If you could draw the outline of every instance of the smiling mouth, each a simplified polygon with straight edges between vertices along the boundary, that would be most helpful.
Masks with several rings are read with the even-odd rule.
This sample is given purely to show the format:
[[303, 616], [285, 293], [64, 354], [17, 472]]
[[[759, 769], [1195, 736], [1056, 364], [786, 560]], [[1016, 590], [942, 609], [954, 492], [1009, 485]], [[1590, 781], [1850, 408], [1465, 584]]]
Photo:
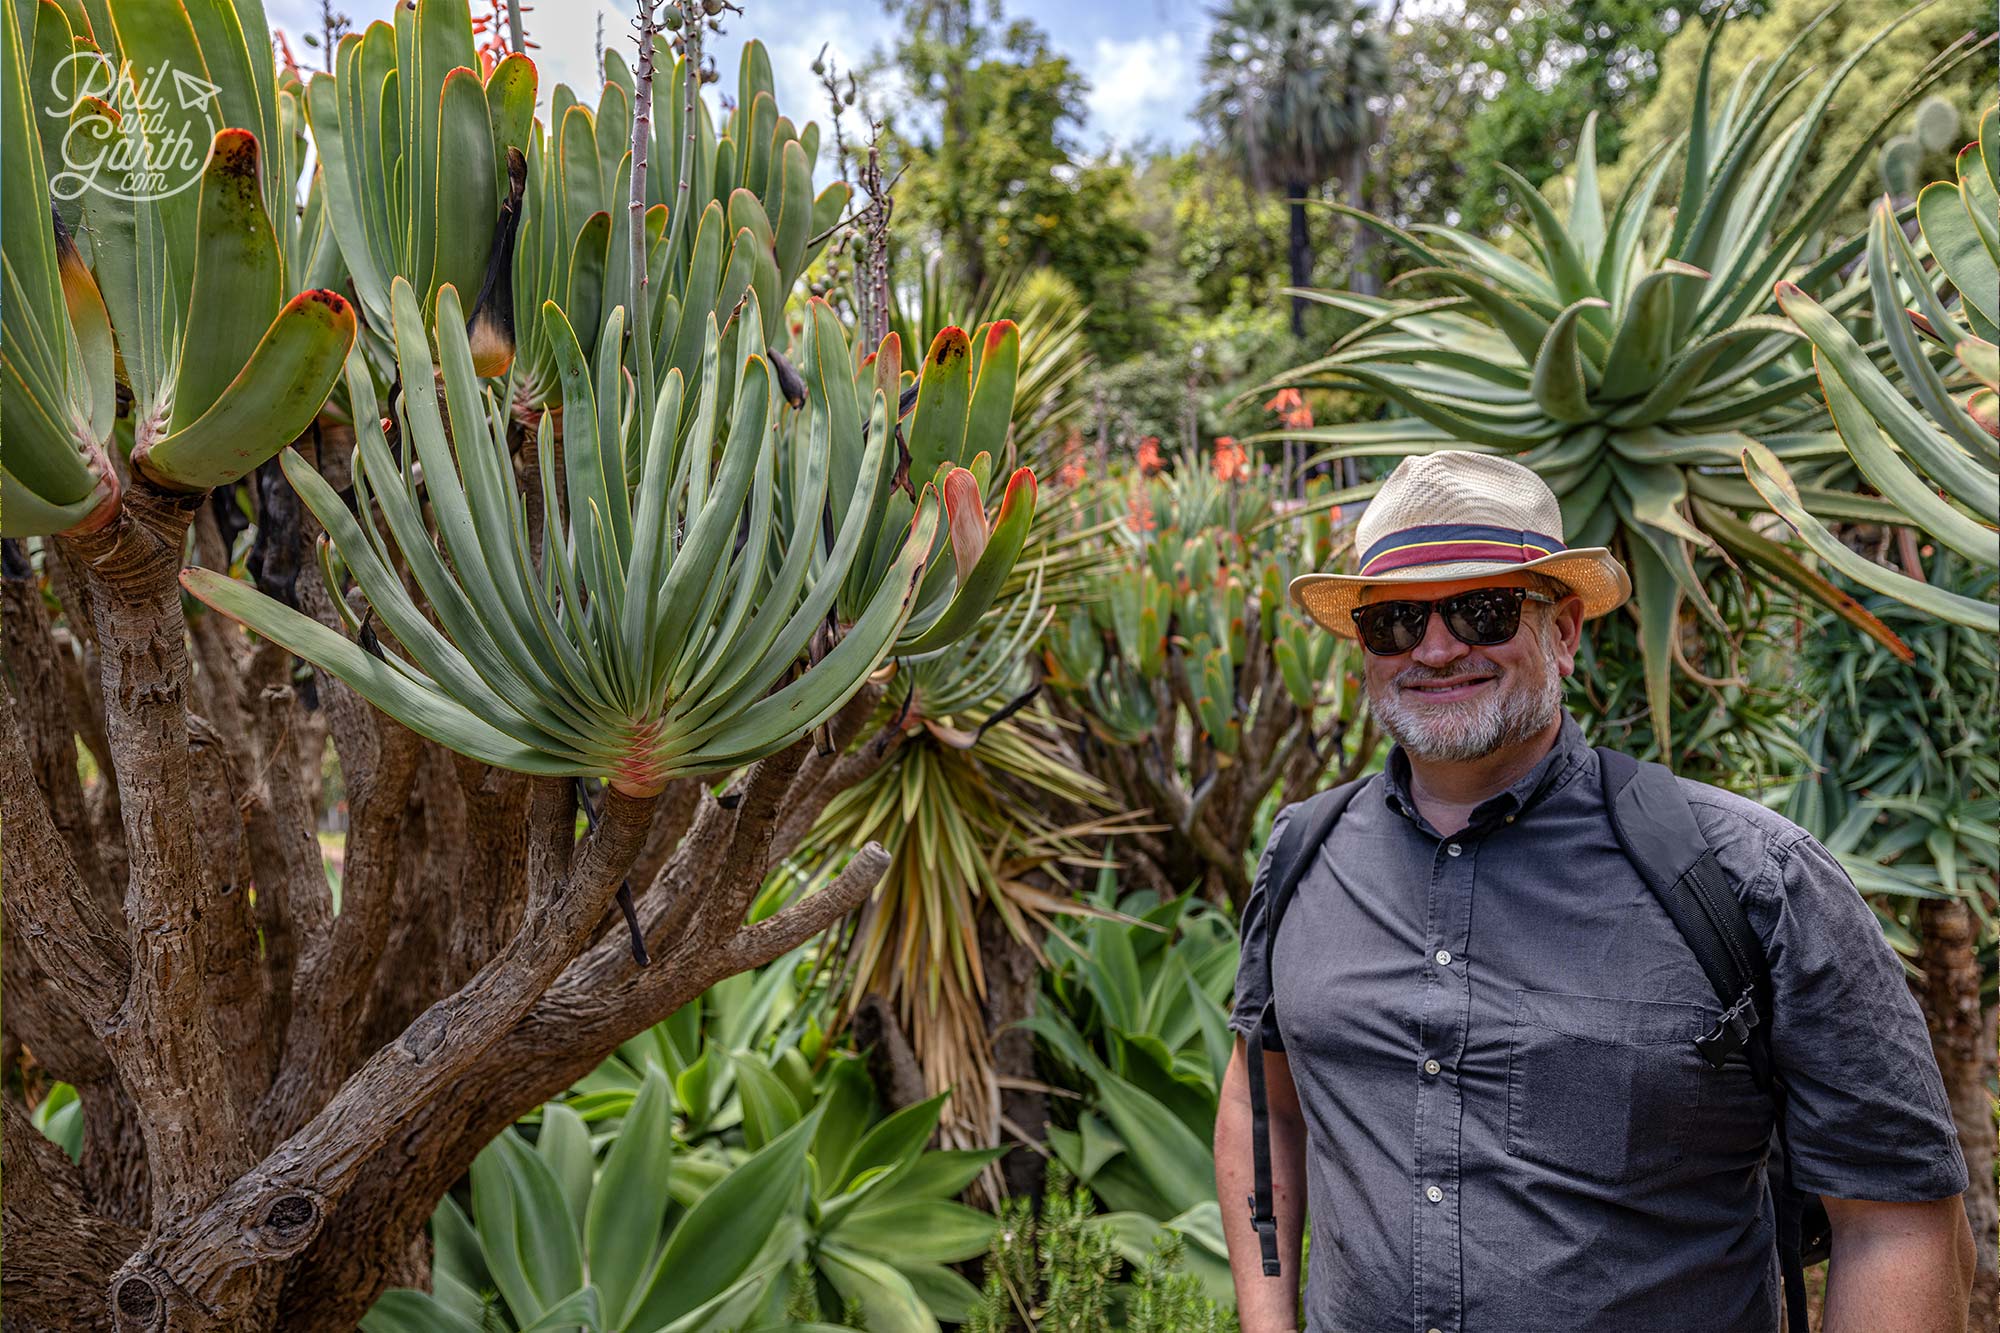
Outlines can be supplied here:
[[1415, 681], [1404, 684], [1401, 689], [1428, 702], [1447, 702], [1469, 697], [1497, 678], [1489, 674], [1475, 674], [1443, 680]]

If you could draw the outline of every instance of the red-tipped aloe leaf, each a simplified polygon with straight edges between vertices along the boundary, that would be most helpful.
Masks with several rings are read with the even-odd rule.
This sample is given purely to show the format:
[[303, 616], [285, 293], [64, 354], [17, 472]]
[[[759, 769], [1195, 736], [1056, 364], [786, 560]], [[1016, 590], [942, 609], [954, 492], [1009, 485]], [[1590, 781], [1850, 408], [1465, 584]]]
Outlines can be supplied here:
[[294, 296], [273, 320], [247, 363], [200, 419], [160, 440], [134, 449], [133, 463], [163, 486], [189, 491], [205, 490], [240, 478], [271, 457], [308, 428], [333, 387], [355, 338], [356, 322], [351, 305], [337, 293], [317, 289]]
[[956, 594], [939, 617], [913, 639], [896, 647], [900, 655], [915, 655], [943, 647], [969, 631], [990, 606], [1014, 566], [1032, 523], [1038, 487], [1033, 472], [1024, 466], [1010, 477], [998, 515], [982, 554], [968, 576], [962, 577]]

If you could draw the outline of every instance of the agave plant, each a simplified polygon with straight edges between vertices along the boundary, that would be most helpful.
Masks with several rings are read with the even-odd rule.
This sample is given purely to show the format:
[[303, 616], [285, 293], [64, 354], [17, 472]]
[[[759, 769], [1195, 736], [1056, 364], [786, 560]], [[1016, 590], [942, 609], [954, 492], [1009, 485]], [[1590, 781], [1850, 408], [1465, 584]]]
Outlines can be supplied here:
[[[128, 1], [97, 10], [100, 32], [83, 13], [54, 5], [10, 9], [5, 21], [7, 206], [13, 219], [3, 244], [9, 276], [4, 322], [5, 425], [10, 444], [0, 495], [8, 536], [41, 535], [105, 523], [116, 509], [117, 481], [110, 460], [119, 382], [132, 395], [130, 465], [150, 482], [170, 490], [205, 491], [254, 469], [307, 426], [330, 390], [356, 333], [354, 315], [344, 298], [329, 290], [298, 290], [305, 258], [289, 190], [297, 174], [297, 112], [291, 93], [276, 82], [260, 7], [251, 3], [232, 21]], [[64, 200], [51, 212], [51, 127], [114, 138], [117, 152], [133, 161], [172, 161], [171, 145], [192, 139], [209, 146], [199, 174], [152, 189], [115, 190], [68, 165]], [[121, 69], [208, 70], [221, 79], [207, 96], [151, 115], [124, 114], [98, 93], [122, 100], [126, 88], [78, 72]], [[65, 107], [37, 106], [34, 90], [70, 94]], [[71, 223], [80, 223], [90, 240], [88, 263], [73, 239]], [[18, 221], [49, 216], [48, 227]]]
[[[1907, 13], [1864, 42], [1827, 77], [1789, 71], [1790, 58], [1827, 10], [1766, 67], [1748, 66], [1718, 102], [1708, 72], [1727, 25], [1718, 20], [1707, 43], [1685, 134], [1655, 148], [1608, 212], [1597, 178], [1594, 119], [1585, 123], [1569, 173], [1567, 217], [1503, 163], [1531, 225], [1525, 258], [1449, 226], [1421, 225], [1406, 231], [1372, 215], [1329, 204], [1379, 230], [1419, 262], [1399, 282], [1434, 286], [1437, 296], [1376, 299], [1339, 291], [1314, 296], [1363, 320], [1331, 352], [1272, 383], [1360, 387], [1384, 396], [1407, 417], [1286, 432], [1331, 446], [1321, 457], [1421, 453], [1448, 447], [1515, 454], [1544, 477], [1559, 497], [1571, 545], [1617, 544], [1633, 573], [1650, 708], [1666, 741], [1669, 681], [1686, 603], [1720, 636], [1729, 631], [1694, 565], [1698, 553], [1714, 553], [1824, 603], [1888, 643], [1888, 631], [1779, 544], [1754, 539], [1743, 515], [1765, 508], [1755, 492], [1727, 474], [1752, 439], [1783, 460], [1823, 459], [1840, 449], [1813, 395], [1814, 374], [1799, 358], [1797, 329], [1769, 311], [1771, 283], [1783, 276], [1842, 311], [1865, 296], [1864, 284], [1840, 278], [1860, 241], [1814, 256], [1817, 237], [1885, 127], [1971, 50], [1966, 43], [1938, 58], [1897, 100], [1857, 151], [1808, 199], [1791, 200], [1823, 121], [1849, 76]], [[1804, 487], [1800, 503], [1828, 520], [1887, 521], [1898, 513], [1892, 503], [1833, 488]], [[1654, 228], [1654, 206], [1674, 159], [1683, 165], [1670, 228]], [[1812, 90], [1804, 106], [1791, 110], [1802, 86]]]
[[486, 76], [475, 48], [468, 0], [420, 0], [340, 40], [333, 73], [315, 75], [307, 88], [313, 142], [323, 162], [331, 225], [371, 329], [388, 331], [394, 318], [392, 286], [398, 276], [411, 284], [428, 319], [444, 286], [476, 295], [473, 314], [482, 324], [478, 361], [484, 373], [500, 373], [510, 352], [500, 328], [511, 319], [511, 251], [537, 92], [537, 71], [525, 54], [511, 53]]
[[[1933, 182], [1918, 197], [1916, 214], [1925, 246], [1938, 268], [1929, 275], [1886, 200], [1875, 208], [1868, 231], [1867, 286], [1904, 388], [1894, 385], [1834, 313], [1795, 283], [1779, 283], [1777, 301], [1814, 346], [1814, 367], [1829, 411], [1856, 469], [1897, 508], [1896, 520], [1916, 525], [1977, 569], [2000, 564], [2000, 341], [2000, 110], [1990, 107], [1980, 119], [1978, 139], [1957, 155], [1957, 180]], [[1742, 450], [1743, 465], [1753, 485], [1819, 556], [1855, 582], [1954, 623], [1992, 633], [2000, 630], [2000, 601], [1976, 598], [1888, 568], [1855, 552], [1818, 522], [1779, 456], [1754, 441]], [[1938, 290], [1940, 279], [1957, 297], [1951, 301]]]
[[936, 1098], [879, 1119], [863, 1060], [851, 1052], [835, 1052], [817, 1077], [789, 1046], [776, 1063], [744, 1050], [720, 1057], [735, 1069], [743, 1113], [727, 1139], [690, 1132], [667, 1069], [642, 1057], [635, 1087], [612, 1117], [605, 1104], [551, 1102], [541, 1109], [532, 1146], [519, 1130], [506, 1131], [473, 1163], [470, 1216], [447, 1195], [434, 1216], [433, 1292], [387, 1292], [361, 1323], [366, 1333], [458, 1333], [470, 1329], [578, 1329], [593, 1333], [725, 1333], [858, 1308], [877, 1328], [936, 1330], [940, 1319], [963, 1320], [977, 1295], [948, 1265], [984, 1251], [996, 1220], [950, 1200], [1001, 1151], [926, 1151], [940, 1109]]

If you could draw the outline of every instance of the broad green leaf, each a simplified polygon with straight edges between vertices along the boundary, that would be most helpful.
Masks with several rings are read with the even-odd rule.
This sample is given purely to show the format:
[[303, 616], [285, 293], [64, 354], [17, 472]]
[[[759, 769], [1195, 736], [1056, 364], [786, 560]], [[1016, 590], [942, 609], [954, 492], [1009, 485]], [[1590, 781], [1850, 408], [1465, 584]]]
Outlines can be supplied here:
[[783, 1219], [795, 1216], [804, 1204], [807, 1179], [806, 1153], [818, 1124], [817, 1112], [807, 1116], [721, 1180], [680, 1220], [648, 1279], [642, 1299], [626, 1322], [627, 1328], [651, 1330], [668, 1325], [727, 1290], [747, 1273]]
[[625, 1328], [638, 1292], [650, 1269], [664, 1223], [676, 1148], [672, 1136], [672, 1091], [663, 1070], [648, 1063], [639, 1091], [603, 1164], [585, 1216], [583, 1238], [591, 1279], [600, 1292], [605, 1313], [614, 1328]]

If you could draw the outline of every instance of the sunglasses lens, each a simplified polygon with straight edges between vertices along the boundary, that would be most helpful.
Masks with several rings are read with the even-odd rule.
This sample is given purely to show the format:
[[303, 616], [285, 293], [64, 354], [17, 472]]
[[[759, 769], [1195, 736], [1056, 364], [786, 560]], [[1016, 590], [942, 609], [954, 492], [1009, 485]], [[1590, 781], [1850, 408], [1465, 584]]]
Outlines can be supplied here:
[[1364, 646], [1376, 655], [1394, 655], [1407, 652], [1421, 642], [1430, 612], [1430, 604], [1418, 601], [1392, 601], [1371, 604], [1358, 609], [1354, 617]]
[[1440, 602], [1439, 607], [1447, 629], [1463, 642], [1473, 646], [1490, 646], [1505, 642], [1513, 637], [1519, 626], [1522, 598], [1513, 590], [1477, 589]]

